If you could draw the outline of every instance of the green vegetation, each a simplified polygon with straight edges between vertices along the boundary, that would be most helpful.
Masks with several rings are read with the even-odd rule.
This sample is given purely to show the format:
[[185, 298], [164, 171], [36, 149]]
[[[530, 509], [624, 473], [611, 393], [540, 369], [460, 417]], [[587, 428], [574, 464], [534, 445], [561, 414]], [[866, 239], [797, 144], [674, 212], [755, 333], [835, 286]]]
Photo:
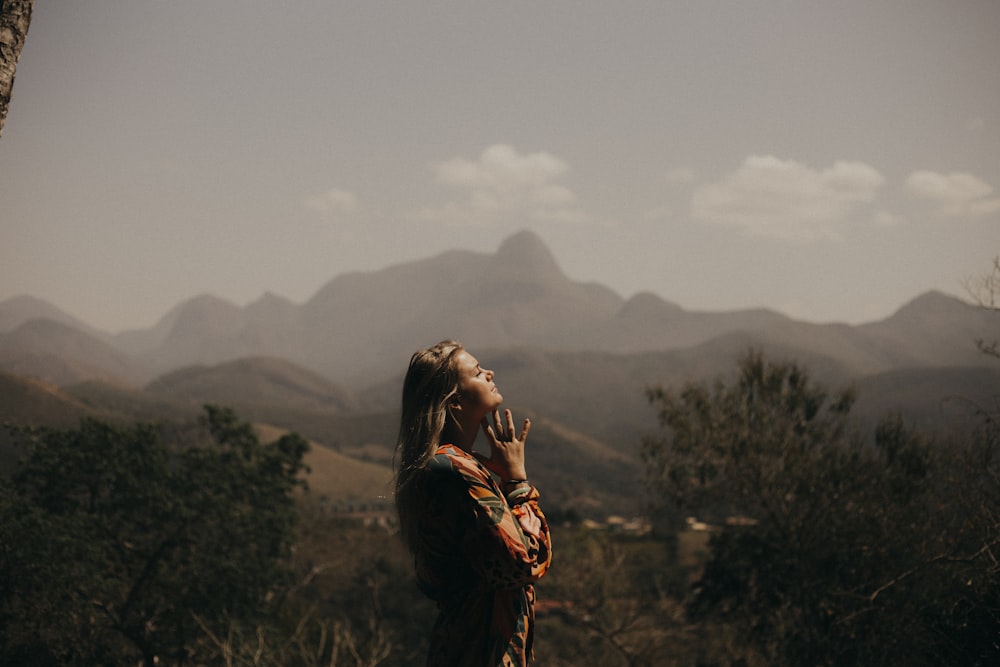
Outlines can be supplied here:
[[[651, 533], [617, 524], [589, 528], [575, 505], [544, 504], [553, 525], [554, 567], [538, 585], [537, 665], [599, 665], [613, 667], [760, 665], [986, 665], [1000, 661], [1000, 421], [994, 407], [974, 413], [980, 428], [935, 441], [895, 414], [863, 433], [852, 416], [853, 391], [830, 392], [795, 363], [774, 363], [755, 352], [743, 359], [733, 380], [648, 391], [662, 429], [641, 442]], [[158, 425], [83, 418], [75, 428], [11, 429], [21, 462], [0, 481], [0, 663], [42, 665], [140, 664], [313, 667], [407, 666], [421, 663], [435, 610], [414, 585], [410, 559], [394, 531], [392, 516], [373, 506], [357, 517], [337, 512], [332, 490], [355, 495], [380, 483], [382, 469], [325, 449], [319, 458], [298, 435], [241, 422], [230, 409], [207, 407], [198, 427], [175, 417]], [[321, 494], [304, 489], [305, 460], [345, 470], [315, 476]], [[540, 430], [558, 444], [561, 431], [540, 421]], [[584, 498], [582, 489], [555, 495]]]
[[1000, 658], [1000, 464], [996, 415], [984, 414], [983, 428], [966, 442], [933, 443], [892, 415], [881, 421], [870, 440], [854, 435], [849, 427], [850, 391], [830, 396], [794, 364], [773, 364], [752, 353], [744, 361], [733, 384], [689, 385], [677, 392], [652, 389], [650, 395], [666, 433], [642, 444], [648, 483], [661, 530], [676, 528], [678, 513], [698, 515], [714, 526], [704, 571], [685, 603], [688, 621], [706, 627], [699, 649], [701, 664], [790, 665], [995, 665]]
[[249, 425], [238, 422], [230, 410], [208, 407], [203, 423], [211, 438], [199, 438], [182, 447], [168, 447], [154, 425], [116, 426], [85, 418], [77, 429], [21, 431], [26, 457], [12, 477], [1, 480], [0, 497], [0, 663], [37, 665], [154, 664], [156, 658], [174, 665], [195, 661], [206, 649], [206, 633], [224, 633], [232, 620], [252, 624], [268, 618], [275, 596], [291, 582], [288, 559], [295, 535], [297, 513], [292, 492], [296, 489], [306, 442], [293, 434], [261, 446]]

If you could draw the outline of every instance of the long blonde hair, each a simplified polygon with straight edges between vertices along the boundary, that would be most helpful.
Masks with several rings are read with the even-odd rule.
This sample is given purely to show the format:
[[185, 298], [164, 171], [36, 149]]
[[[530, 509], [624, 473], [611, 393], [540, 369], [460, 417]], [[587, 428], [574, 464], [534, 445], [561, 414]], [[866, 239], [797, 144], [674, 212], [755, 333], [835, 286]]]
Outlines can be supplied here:
[[414, 474], [425, 465], [439, 445], [448, 416], [448, 405], [458, 392], [459, 372], [454, 358], [463, 348], [461, 344], [452, 340], [447, 340], [413, 354], [404, 380], [402, 394], [402, 409], [395, 458], [397, 468], [395, 478], [395, 500], [403, 535], [411, 549], [414, 543], [416, 523], [412, 505]]

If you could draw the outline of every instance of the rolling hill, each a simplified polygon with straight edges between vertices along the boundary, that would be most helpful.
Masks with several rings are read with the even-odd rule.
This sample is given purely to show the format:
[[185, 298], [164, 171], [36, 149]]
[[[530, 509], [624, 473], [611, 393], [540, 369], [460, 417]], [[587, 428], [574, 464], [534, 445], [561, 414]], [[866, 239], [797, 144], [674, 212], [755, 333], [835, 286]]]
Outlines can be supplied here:
[[66, 385], [90, 379], [136, 383], [150, 376], [143, 363], [131, 357], [96, 335], [57, 320], [43, 318], [24, 321], [10, 331], [0, 334], [0, 369], [21, 375], [32, 376], [60, 385]]
[[69, 428], [75, 426], [82, 417], [102, 414], [54, 385], [35, 379], [0, 371], [0, 473], [5, 473], [14, 467], [21, 455], [12, 447], [13, 440], [6, 426]]
[[301, 305], [269, 293], [244, 308], [210, 295], [197, 296], [175, 307], [149, 329], [110, 336], [93, 331], [40, 301], [23, 297], [0, 303], [0, 322], [9, 329], [0, 335], [0, 368], [64, 384], [95, 378], [140, 385], [158, 375], [195, 365], [212, 366], [248, 357], [278, 357], [311, 370], [355, 393], [399, 374], [412, 351], [444, 338], [457, 338], [477, 349], [530, 349], [628, 354], [689, 349], [712, 343], [719, 349], [751, 345], [801, 351], [804, 355], [828, 359], [851, 377], [909, 367], [964, 366], [983, 363], [971, 341], [996, 335], [1000, 315], [936, 292], [918, 296], [887, 319], [858, 326], [801, 323], [769, 310], [702, 312], [686, 310], [653, 294], [641, 293], [626, 300], [604, 286], [570, 281], [538, 236], [525, 230], [505, 240], [493, 255], [459, 250], [370, 272], [356, 272], [337, 275]]
[[444, 338], [456, 338], [478, 349], [533, 349], [626, 354], [690, 349], [716, 341], [716, 347], [774, 346], [826, 358], [852, 376], [883, 372], [906, 367], [965, 366], [983, 363], [971, 342], [1000, 332], [999, 315], [936, 292], [920, 295], [884, 320], [857, 326], [804, 323], [764, 309], [726, 312], [691, 312], [648, 292], [624, 299], [606, 287], [569, 280], [538, 236], [525, 230], [505, 240], [493, 255], [458, 250], [372, 272], [356, 272], [337, 275], [301, 305], [269, 293], [244, 308], [210, 295], [197, 296], [175, 307], [149, 329], [110, 336], [91, 329], [40, 300], [20, 297], [0, 303], [0, 368], [64, 384], [95, 378], [140, 385], [156, 376], [193, 365], [211, 366], [248, 357], [275, 357], [296, 363], [356, 392], [397, 375], [412, 351]]
[[348, 392], [315, 373], [283, 359], [270, 357], [247, 357], [213, 366], [191, 366], [173, 371], [159, 377], [145, 387], [146, 391], [154, 395], [193, 402], [197, 404], [209, 402], [227, 405], [265, 405], [295, 409], [329, 410], [337, 412], [359, 412], [362, 408], [360, 401]]
[[0, 423], [9, 423], [27, 426], [40, 426], [44, 425], [60, 427], [71, 426], [77, 423], [81, 417], [94, 414], [98, 411], [56, 386], [33, 378], [20, 376], [5, 372], [0, 372]]
[[4, 413], [14, 420], [67, 426], [86, 413], [118, 419], [191, 420], [204, 403], [230, 405], [245, 419], [268, 428], [295, 430], [317, 444], [314, 475], [345, 491], [356, 488], [336, 475], [354, 469], [361, 488], [375, 489], [391, 464], [402, 376], [411, 351], [447, 337], [462, 340], [493, 371], [513, 411], [533, 418], [531, 449], [532, 473], [552, 501], [594, 512], [623, 512], [637, 501], [639, 439], [658, 428], [645, 396], [646, 389], [733, 376], [740, 358], [753, 347], [770, 359], [799, 362], [816, 381], [833, 390], [850, 384], [859, 390], [855, 413], [866, 427], [888, 411], [900, 412], [909, 422], [943, 434], [968, 427], [968, 404], [994, 404], [1000, 389], [999, 364], [977, 351], [975, 340], [1000, 338], [1000, 314], [933, 291], [919, 295], [886, 319], [857, 326], [800, 322], [764, 309], [716, 313], [690, 311], [648, 292], [624, 299], [606, 287], [569, 280], [536, 234], [523, 231], [505, 240], [493, 255], [458, 250], [376, 271], [336, 275], [302, 305], [269, 293], [244, 308], [207, 294], [176, 305], [150, 329], [113, 335], [98, 332], [36, 298], [20, 297], [0, 303], [0, 390]]

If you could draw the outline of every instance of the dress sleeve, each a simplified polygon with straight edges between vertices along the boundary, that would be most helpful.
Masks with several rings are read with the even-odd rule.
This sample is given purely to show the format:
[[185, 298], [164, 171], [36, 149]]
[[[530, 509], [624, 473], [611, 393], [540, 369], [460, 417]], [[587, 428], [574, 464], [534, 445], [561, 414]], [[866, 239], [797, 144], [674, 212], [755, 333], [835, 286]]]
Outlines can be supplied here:
[[[551, 544], [548, 524], [538, 503], [539, 494], [535, 488], [517, 498], [512, 509], [487, 471], [471, 456], [453, 451], [447, 453], [447, 466], [463, 479], [469, 507], [474, 518], [460, 545], [470, 565], [494, 588], [519, 588], [536, 581], [544, 575], [551, 562]], [[538, 538], [524, 533], [515, 515], [524, 507], [530, 507], [541, 523]], [[440, 470], [445, 462], [439, 456], [433, 465]]]

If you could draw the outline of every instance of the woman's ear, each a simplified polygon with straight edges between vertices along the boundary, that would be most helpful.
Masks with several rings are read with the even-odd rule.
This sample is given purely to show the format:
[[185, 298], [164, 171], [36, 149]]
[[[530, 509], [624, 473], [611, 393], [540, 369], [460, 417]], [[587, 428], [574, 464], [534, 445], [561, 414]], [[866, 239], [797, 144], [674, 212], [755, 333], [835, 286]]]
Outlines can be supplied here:
[[459, 396], [452, 396], [446, 404], [447, 416], [447, 423], [453, 427], [457, 428], [461, 433], [462, 429], [461, 424], [463, 417], [463, 409]]

